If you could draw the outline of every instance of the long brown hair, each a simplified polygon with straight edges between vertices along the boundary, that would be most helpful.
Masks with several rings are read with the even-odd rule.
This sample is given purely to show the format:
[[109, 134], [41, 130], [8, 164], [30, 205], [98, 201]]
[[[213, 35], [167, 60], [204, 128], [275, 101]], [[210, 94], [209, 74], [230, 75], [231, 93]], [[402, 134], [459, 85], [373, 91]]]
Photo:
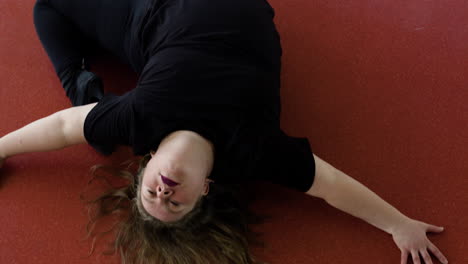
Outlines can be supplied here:
[[[210, 193], [199, 200], [194, 209], [177, 222], [168, 223], [160, 221], [147, 213], [142, 206], [140, 198], [141, 180], [145, 168], [151, 156], [147, 155], [139, 160], [130, 161], [124, 164], [125, 168], [115, 168], [101, 165], [97, 165], [91, 168], [92, 177], [87, 186], [88, 188], [99, 179], [106, 184], [106, 190], [91, 199], [84, 198], [89, 195], [89, 190], [85, 190], [81, 196], [88, 208], [89, 221], [86, 227], [87, 238], [93, 238], [90, 255], [94, 252], [96, 241], [108, 235], [112, 236], [109, 248], [104, 254], [111, 254], [120, 253], [122, 264], [144, 264], [148, 263], [167, 264], [205, 264], [209, 263], [224, 264], [246, 264], [263, 263], [255, 260], [249, 250], [249, 245], [262, 246], [261, 242], [256, 237], [260, 234], [253, 232], [248, 225], [262, 222], [266, 218], [253, 214], [248, 208], [248, 200], [245, 193], [239, 193], [244, 189], [238, 184], [225, 184], [215, 183], [210, 188]], [[107, 231], [103, 231], [98, 227], [100, 223], [111, 226]], [[131, 172], [137, 161], [139, 165], [135, 174]], [[119, 179], [124, 181], [119, 184], [114, 181]]]

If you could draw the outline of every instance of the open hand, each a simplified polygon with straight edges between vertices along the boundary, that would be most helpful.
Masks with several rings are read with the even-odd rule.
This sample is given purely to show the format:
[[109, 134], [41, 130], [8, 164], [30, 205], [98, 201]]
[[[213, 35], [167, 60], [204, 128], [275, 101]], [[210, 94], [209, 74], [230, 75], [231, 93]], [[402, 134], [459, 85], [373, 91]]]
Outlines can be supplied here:
[[[404, 223], [393, 232], [393, 239], [401, 251], [401, 264], [407, 264], [407, 260], [410, 253], [414, 264], [419, 264], [423, 263], [428, 264], [433, 264], [429, 252], [431, 252], [440, 262], [445, 264], [448, 263], [447, 259], [440, 251], [427, 237], [426, 232], [435, 232], [439, 233], [443, 231], [443, 227], [439, 227], [421, 222], [413, 219], [408, 219], [410, 220]], [[424, 262], [419, 259], [421, 255]]]

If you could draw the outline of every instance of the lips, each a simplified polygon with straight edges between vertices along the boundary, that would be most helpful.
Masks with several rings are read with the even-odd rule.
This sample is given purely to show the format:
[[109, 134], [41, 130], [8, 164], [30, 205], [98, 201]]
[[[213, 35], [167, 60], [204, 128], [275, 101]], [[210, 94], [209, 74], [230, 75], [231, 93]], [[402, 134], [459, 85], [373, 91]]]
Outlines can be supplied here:
[[162, 181], [167, 185], [171, 187], [178, 185], [179, 183], [176, 182], [160, 174], [161, 176]]

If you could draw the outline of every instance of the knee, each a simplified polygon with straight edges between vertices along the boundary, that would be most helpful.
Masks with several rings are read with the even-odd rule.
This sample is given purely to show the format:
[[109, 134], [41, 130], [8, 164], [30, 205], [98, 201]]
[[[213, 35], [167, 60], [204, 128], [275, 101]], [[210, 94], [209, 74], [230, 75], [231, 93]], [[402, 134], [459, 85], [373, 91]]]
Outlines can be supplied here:
[[36, 2], [33, 9], [33, 13], [34, 19], [36, 19], [38, 15], [38, 13], [42, 10], [44, 10], [51, 7], [49, 5], [49, 0], [36, 0]]
[[48, 0], [36, 0], [34, 7], [34, 12], [38, 12], [36, 10], [40, 9], [42, 5], [43, 6], [48, 5]]

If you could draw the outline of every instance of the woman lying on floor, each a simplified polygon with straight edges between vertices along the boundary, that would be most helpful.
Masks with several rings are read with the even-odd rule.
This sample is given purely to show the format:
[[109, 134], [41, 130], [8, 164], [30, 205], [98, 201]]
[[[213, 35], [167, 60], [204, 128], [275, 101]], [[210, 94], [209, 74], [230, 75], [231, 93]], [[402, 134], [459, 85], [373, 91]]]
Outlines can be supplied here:
[[[135, 155], [142, 157], [137, 175], [122, 173], [130, 182], [127, 187], [101, 196], [97, 203], [115, 206], [108, 214], [126, 207], [128, 214], [121, 225], [114, 244], [126, 263], [256, 263], [248, 249], [248, 226], [239, 200], [223, 197], [223, 187], [245, 179], [270, 181], [323, 199], [333, 206], [365, 221], [390, 234], [401, 251], [401, 263], [406, 263], [409, 256], [417, 263], [431, 264], [430, 251], [443, 263], [447, 263], [446, 257], [427, 239], [426, 232], [441, 232], [443, 228], [427, 224], [407, 217], [361, 184], [330, 165], [312, 153], [307, 139], [287, 136], [280, 128], [280, 88], [281, 48], [279, 35], [273, 22], [274, 11], [265, 0], [172, 0], [38, 0], [34, 8], [34, 21], [38, 35], [73, 106], [32, 123], [0, 138], [0, 167], [7, 158], [21, 153], [54, 150], [86, 142], [103, 154], [110, 155], [118, 144], [131, 146]], [[103, 94], [102, 82], [83, 61], [93, 46], [101, 46], [117, 56], [139, 74], [137, 86], [123, 95]]]

